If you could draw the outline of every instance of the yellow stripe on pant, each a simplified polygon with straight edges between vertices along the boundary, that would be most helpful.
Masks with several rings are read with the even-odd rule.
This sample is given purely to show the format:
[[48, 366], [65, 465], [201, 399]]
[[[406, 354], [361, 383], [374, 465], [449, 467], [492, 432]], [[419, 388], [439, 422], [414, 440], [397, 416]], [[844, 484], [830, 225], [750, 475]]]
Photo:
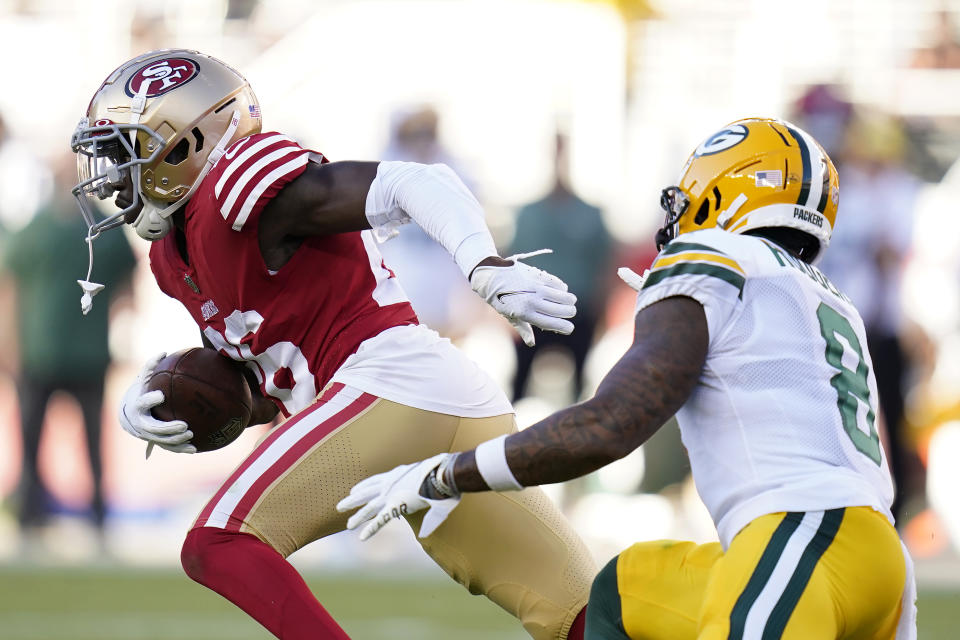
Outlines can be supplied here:
[[[894, 639], [905, 581], [905, 563], [897, 533], [884, 516], [867, 507], [851, 507], [818, 512], [769, 514], [756, 519], [737, 534], [725, 554], [718, 543], [699, 545], [689, 542], [660, 541], [639, 543], [622, 552], [616, 561], [616, 585], [619, 595], [623, 631], [631, 640], [727, 640]], [[591, 601], [599, 595], [595, 585]]]

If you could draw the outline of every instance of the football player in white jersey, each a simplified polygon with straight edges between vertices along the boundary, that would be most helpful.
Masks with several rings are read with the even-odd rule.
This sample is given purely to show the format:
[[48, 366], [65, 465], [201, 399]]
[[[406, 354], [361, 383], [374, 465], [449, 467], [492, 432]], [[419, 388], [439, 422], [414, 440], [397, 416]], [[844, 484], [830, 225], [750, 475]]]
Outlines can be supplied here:
[[644, 278], [624, 269], [620, 276], [638, 291], [634, 343], [601, 382], [594, 398], [558, 412], [518, 433], [494, 439], [466, 452], [441, 455], [363, 480], [339, 506], [346, 511], [360, 506], [348, 524], [366, 539], [397, 514], [450, 505], [469, 492], [512, 489], [573, 479], [629, 454], [676, 413], [698, 491], [714, 519], [720, 540], [706, 545], [675, 541], [641, 542], [621, 552], [594, 580], [587, 616], [588, 639], [756, 639], [911, 638], [915, 636], [915, 591], [911, 561], [896, 532], [890, 510], [892, 483], [876, 426], [877, 392], [860, 316], [847, 298], [812, 264], [827, 247], [837, 215], [838, 177], [830, 158], [810, 135], [783, 120], [752, 118], [734, 122], [709, 137], [689, 156], [678, 185], [664, 189], [661, 200], [667, 218], [656, 239], [660, 253]]

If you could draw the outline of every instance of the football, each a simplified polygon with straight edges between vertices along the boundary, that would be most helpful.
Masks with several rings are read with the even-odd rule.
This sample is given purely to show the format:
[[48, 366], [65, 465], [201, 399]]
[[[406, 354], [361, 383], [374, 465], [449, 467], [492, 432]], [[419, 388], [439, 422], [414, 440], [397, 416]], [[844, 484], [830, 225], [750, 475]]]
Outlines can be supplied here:
[[249, 423], [253, 406], [251, 392], [243, 373], [243, 365], [220, 354], [214, 349], [198, 347], [179, 351], [163, 358], [157, 365], [147, 385], [148, 390], [161, 390], [164, 394], [164, 402], [152, 409], [152, 413], [159, 421], [184, 420], [194, 434], [190, 442], [201, 452], [219, 449], [234, 441], [243, 431]]

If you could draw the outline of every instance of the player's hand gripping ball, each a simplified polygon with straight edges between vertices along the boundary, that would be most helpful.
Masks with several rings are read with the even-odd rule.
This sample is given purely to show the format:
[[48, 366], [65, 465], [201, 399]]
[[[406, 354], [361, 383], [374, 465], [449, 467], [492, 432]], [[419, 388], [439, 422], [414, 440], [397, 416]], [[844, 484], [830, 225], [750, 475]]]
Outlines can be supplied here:
[[183, 420], [194, 435], [190, 441], [200, 453], [222, 448], [237, 439], [249, 423], [253, 404], [251, 392], [243, 373], [243, 365], [219, 354], [216, 350], [197, 347], [176, 352], [162, 359], [156, 366], [147, 386], [148, 391], [161, 390], [165, 401], [151, 409], [153, 416], [162, 421]]

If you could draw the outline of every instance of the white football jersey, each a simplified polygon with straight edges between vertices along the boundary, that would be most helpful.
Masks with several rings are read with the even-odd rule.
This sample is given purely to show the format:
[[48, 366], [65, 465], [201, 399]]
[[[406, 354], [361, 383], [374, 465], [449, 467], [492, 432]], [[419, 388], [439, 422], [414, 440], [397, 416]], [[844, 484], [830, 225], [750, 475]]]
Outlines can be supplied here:
[[760, 515], [776, 512], [824, 510], [848, 506], [870, 506], [891, 519], [892, 481], [877, 430], [877, 390], [861, 318], [854, 306], [819, 270], [797, 259], [774, 243], [760, 238], [708, 229], [684, 234], [666, 245], [652, 266], [637, 300], [637, 311], [669, 296], [687, 296], [698, 300], [705, 310], [709, 334], [708, 356], [697, 386], [677, 416], [698, 492], [711, 513], [724, 549], [742, 527]]

